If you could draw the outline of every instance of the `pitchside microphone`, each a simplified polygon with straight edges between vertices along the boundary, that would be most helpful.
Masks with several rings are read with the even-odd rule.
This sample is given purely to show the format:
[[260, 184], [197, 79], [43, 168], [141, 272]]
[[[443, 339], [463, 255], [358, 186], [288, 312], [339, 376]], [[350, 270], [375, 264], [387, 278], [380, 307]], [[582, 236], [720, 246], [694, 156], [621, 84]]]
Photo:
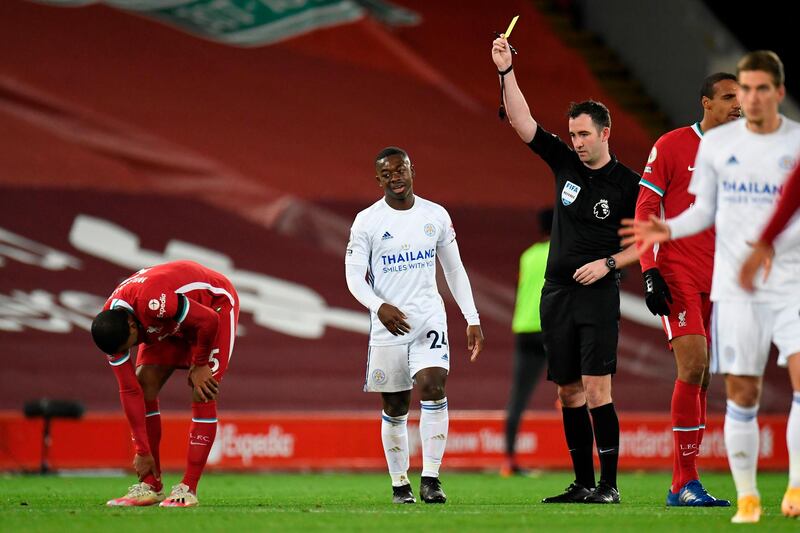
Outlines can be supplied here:
[[84, 412], [84, 408], [82, 404], [78, 402], [69, 400], [53, 400], [45, 398], [35, 400], [26, 402], [23, 410], [25, 417], [30, 418], [38, 417], [49, 418], [68, 418], [77, 419], [81, 418]]
[[52, 441], [50, 433], [51, 419], [58, 418], [80, 419], [84, 412], [84, 407], [81, 403], [70, 400], [53, 400], [46, 398], [40, 398], [40, 399], [29, 401], [24, 404], [23, 413], [26, 418], [43, 418], [42, 447], [42, 455], [40, 467], [40, 474], [46, 474], [50, 472], [49, 461], [49, 451]]

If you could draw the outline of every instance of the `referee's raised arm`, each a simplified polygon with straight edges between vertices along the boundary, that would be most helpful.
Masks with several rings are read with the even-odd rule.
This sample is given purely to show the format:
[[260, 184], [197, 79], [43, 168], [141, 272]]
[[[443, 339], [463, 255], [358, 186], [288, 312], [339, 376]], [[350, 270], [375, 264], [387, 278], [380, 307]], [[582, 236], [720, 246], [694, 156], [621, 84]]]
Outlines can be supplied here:
[[516, 81], [512, 66], [512, 57], [507, 40], [501, 37], [494, 40], [492, 47], [492, 58], [497, 68], [503, 90], [503, 99], [510, 124], [525, 143], [531, 142], [536, 132], [537, 124], [533, 118], [527, 103]]

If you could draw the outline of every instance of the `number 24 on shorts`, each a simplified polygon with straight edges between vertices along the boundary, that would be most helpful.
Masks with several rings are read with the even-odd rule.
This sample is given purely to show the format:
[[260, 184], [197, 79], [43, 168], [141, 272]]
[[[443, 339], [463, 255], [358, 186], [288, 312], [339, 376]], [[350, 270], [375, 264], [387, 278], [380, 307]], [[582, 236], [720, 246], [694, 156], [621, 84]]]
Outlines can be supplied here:
[[447, 340], [446, 336], [443, 331], [440, 336], [439, 332], [432, 330], [426, 334], [426, 337], [430, 339], [433, 335], [433, 339], [431, 344], [430, 349], [438, 349], [443, 347], [447, 345]]

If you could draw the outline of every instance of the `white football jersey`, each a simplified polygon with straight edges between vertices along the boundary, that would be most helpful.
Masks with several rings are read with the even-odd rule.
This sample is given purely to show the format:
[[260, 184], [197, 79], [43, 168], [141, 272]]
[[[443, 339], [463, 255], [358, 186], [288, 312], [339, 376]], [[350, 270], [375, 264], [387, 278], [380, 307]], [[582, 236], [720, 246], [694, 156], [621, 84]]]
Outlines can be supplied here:
[[412, 342], [425, 326], [437, 315], [443, 319], [445, 314], [443, 301], [438, 291], [436, 280], [436, 261], [437, 249], [455, 241], [455, 233], [449, 214], [442, 206], [415, 195], [414, 205], [409, 210], [397, 210], [390, 207], [383, 198], [358, 214], [352, 226], [346, 253], [345, 264], [365, 267], [369, 282], [378, 297], [401, 310], [406, 316], [411, 329], [410, 333], [402, 336], [394, 336], [382, 324], [375, 313], [371, 313], [370, 344], [375, 346], [405, 344]]
[[800, 217], [795, 216], [775, 243], [776, 255], [767, 281], [763, 283], [761, 274], [757, 275], [755, 293], [743, 291], [738, 282], [739, 271], [751, 248], [748, 242], [755, 242], [773, 213], [787, 177], [796, 164], [800, 148], [800, 123], [781, 117], [781, 125], [776, 131], [768, 134], [754, 133], [747, 129], [745, 120], [740, 120], [709, 130], [701, 142], [689, 191], [696, 195], [696, 202], [715, 204], [716, 246], [711, 297], [713, 301], [726, 300], [774, 301], [784, 299], [796, 299], [800, 293], [800, 247], [786, 244], [799, 242], [800, 234]]

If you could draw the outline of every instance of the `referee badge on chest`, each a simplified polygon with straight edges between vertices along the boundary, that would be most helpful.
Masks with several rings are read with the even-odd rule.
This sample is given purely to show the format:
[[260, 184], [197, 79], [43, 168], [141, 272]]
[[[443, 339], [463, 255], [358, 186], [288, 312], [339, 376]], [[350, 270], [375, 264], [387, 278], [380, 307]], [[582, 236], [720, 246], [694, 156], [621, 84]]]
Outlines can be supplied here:
[[581, 187], [571, 182], [572, 181], [567, 181], [562, 190], [561, 195], [561, 201], [564, 206], [568, 206], [575, 201], [581, 189]]
[[610, 207], [607, 199], [601, 199], [593, 206], [593, 211], [596, 218], [602, 220], [608, 217], [610, 213]]

